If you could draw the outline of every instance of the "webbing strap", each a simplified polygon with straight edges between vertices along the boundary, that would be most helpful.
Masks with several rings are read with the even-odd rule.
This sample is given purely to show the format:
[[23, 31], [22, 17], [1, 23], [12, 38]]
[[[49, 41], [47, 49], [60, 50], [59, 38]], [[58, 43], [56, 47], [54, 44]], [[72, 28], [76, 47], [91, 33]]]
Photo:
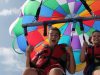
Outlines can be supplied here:
[[36, 19], [37, 20], [38, 20], [41, 8], [41, 7], [43, 0], [42, 0], [40, 4], [38, 9], [37, 10], [36, 17], [35, 15]]
[[22, 52], [20, 52], [15, 49], [15, 44], [16, 38], [15, 36], [12, 42], [12, 47], [15, 52], [19, 54], [25, 54]]
[[[66, 65], [65, 61], [60, 58], [55, 58], [57, 57], [52, 56], [54, 49], [50, 48], [50, 52], [51, 50], [50, 55], [46, 56], [43, 57], [48, 60], [39, 68], [43, 69], [49, 65], [51, 59], [55, 60], [55, 61], [59, 62], [59, 63], [64, 69], [65, 72], [66, 70], [65, 69]], [[59, 47], [62, 49], [63, 49], [65, 48]], [[62, 50], [64, 51], [66, 50]], [[67, 58], [66, 59], [67, 61]]]
[[50, 55], [46, 57], [47, 59], [47, 61], [40, 67], [43, 69], [49, 65], [52, 54], [54, 50], [51, 48], [50, 49]]

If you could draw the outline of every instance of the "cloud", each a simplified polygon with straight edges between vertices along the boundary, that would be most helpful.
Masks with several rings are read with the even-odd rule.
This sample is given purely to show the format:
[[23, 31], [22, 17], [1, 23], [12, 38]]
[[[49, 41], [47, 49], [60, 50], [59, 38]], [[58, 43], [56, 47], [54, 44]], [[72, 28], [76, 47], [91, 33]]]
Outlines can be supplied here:
[[15, 15], [20, 13], [20, 9], [14, 8], [10, 9], [4, 9], [0, 11], [0, 16], [6, 16]]
[[5, 75], [21, 75], [25, 67], [25, 55], [21, 55], [17, 54], [10, 48], [0, 48], [0, 74]]
[[7, 3], [12, 0], [0, 0], [0, 3], [4, 2], [2, 3]]
[[[22, 75], [23, 72], [25, 68], [25, 55], [21, 55], [17, 54], [10, 48], [0, 48], [0, 74], [3, 75]], [[72, 75], [82, 75], [82, 71], [78, 72], [77, 72], [74, 74]], [[71, 75], [68, 73], [67, 71], [67, 75]]]

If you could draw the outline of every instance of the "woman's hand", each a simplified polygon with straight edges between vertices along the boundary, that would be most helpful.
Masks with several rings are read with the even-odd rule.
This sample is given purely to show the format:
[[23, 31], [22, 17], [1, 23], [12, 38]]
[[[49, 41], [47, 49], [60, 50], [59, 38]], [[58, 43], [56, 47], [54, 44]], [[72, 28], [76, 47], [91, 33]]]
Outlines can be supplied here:
[[85, 41], [84, 40], [83, 47], [86, 48], [88, 47], [88, 43]]
[[81, 62], [85, 62], [86, 58], [85, 60], [86, 55], [86, 52], [88, 51], [86, 51], [88, 47], [88, 44], [85, 40], [83, 44], [83, 45], [80, 56], [80, 60]]

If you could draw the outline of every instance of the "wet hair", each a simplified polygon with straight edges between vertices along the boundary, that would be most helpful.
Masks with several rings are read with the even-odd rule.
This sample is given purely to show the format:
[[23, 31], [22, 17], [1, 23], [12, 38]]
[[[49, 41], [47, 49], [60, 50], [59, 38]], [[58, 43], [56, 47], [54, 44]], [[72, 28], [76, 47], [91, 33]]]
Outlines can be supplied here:
[[60, 30], [56, 27], [52, 27], [48, 30], [54, 30], [58, 32], [58, 33], [60, 37], [61, 33]]
[[90, 36], [88, 41], [90, 41], [88, 42], [92, 44], [91, 39], [93, 34], [96, 32], [100, 33], [100, 31], [98, 30], [94, 30], [96, 31], [93, 31], [91, 36]]

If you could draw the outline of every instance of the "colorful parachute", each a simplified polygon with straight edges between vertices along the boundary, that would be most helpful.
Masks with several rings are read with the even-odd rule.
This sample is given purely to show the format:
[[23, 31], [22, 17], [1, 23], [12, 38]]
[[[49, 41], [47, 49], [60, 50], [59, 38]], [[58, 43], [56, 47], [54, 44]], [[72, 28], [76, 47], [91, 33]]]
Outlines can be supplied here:
[[[49, 42], [48, 41], [48, 38], [45, 36], [43, 36], [43, 26], [37, 26], [29, 27], [27, 28], [28, 34], [26, 38], [24, 35], [24, 29], [22, 28], [22, 24], [26, 24], [35, 22], [39, 22], [51, 20], [57, 20], [64, 19], [69, 17], [73, 17], [77, 16], [84, 17], [90, 16], [89, 12], [86, 9], [80, 0], [27, 0], [21, 8], [21, 13], [19, 17], [13, 22], [9, 29], [9, 31], [11, 35], [15, 35], [16, 40], [17, 38], [18, 47], [19, 47], [21, 51], [25, 52], [27, 46], [27, 42], [28, 40], [28, 43], [34, 46], [37, 46], [35, 52], [37, 52], [41, 49], [41, 45], [40, 44]], [[60, 29], [62, 35], [60, 40], [59, 43], [67, 43], [68, 45], [71, 44], [73, 48], [73, 51], [75, 59], [77, 66], [76, 72], [77, 71], [79, 71], [83, 69], [84, 68], [84, 64], [80, 63], [79, 57], [80, 55], [81, 47], [83, 42], [82, 33], [83, 33], [80, 28], [80, 24], [78, 22], [72, 23], [73, 22], [69, 22], [65, 23], [62, 23], [51, 25]], [[85, 21], [83, 22], [84, 30], [85, 37], [87, 38], [91, 35], [92, 31], [96, 30], [100, 30], [100, 21], [91, 20], [89, 21]], [[100, 1], [98, 0], [86, 0], [87, 3], [95, 15], [100, 15]], [[74, 34], [72, 31], [72, 27], [75, 26], [75, 30]], [[72, 37], [72, 41], [71, 39]], [[26, 40], [27, 38], [27, 41]]]

